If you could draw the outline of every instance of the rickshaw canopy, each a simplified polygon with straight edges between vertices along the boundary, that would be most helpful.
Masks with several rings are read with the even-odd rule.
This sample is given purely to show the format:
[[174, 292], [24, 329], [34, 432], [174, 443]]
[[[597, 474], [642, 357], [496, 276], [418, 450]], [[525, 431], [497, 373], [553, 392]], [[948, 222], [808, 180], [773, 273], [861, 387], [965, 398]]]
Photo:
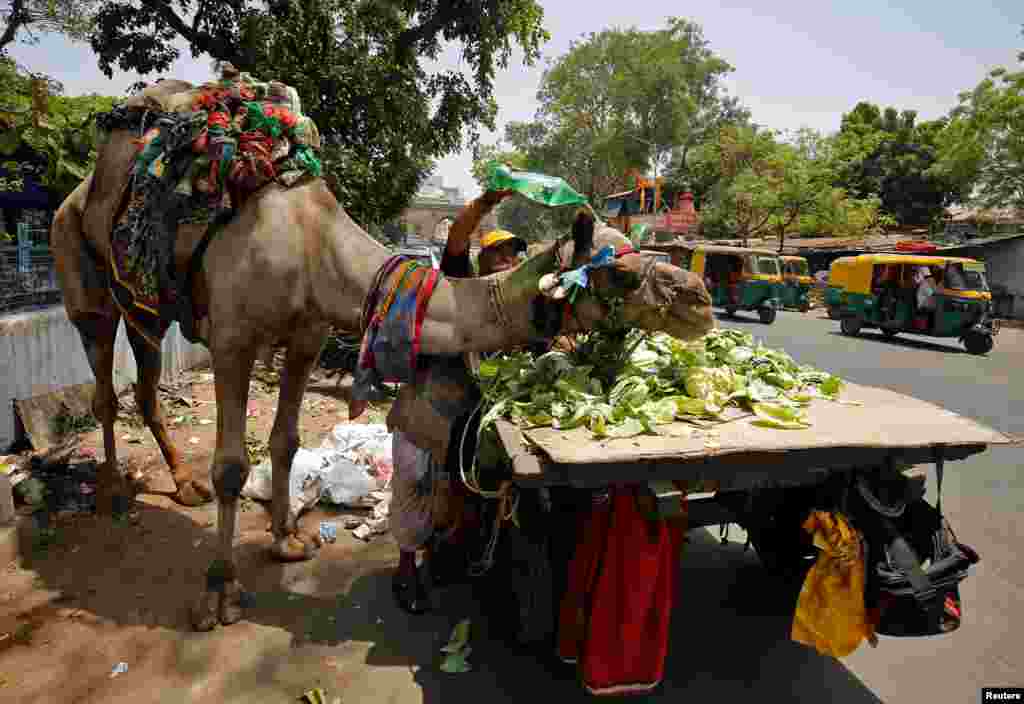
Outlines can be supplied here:
[[[852, 258], [843, 284], [848, 293], [870, 295], [872, 288], [874, 267], [888, 265], [903, 266], [940, 267], [944, 269], [950, 264], [962, 264], [965, 271], [986, 272], [984, 263], [974, 259], [959, 257], [943, 257], [927, 255], [879, 254], [864, 254]], [[957, 296], [985, 298], [990, 298], [991, 294], [985, 289], [957, 289]]]

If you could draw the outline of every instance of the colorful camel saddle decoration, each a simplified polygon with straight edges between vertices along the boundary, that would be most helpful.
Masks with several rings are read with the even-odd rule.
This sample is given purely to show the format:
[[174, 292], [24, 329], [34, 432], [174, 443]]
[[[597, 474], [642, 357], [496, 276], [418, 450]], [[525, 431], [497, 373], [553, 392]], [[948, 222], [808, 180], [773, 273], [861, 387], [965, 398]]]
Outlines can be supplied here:
[[363, 334], [359, 358], [354, 373], [352, 398], [361, 401], [371, 400], [379, 390], [383, 383], [406, 383], [414, 380], [418, 363], [422, 325], [430, 298], [441, 278], [440, 271], [412, 259], [397, 255], [390, 258], [379, 271], [375, 282], [364, 304], [361, 327]]
[[[279, 82], [258, 83], [249, 74], [241, 73], [202, 86], [194, 91], [189, 109], [177, 112], [157, 112], [119, 108], [98, 123], [105, 128], [133, 126], [142, 133], [132, 169], [128, 205], [113, 228], [110, 261], [110, 289], [126, 320], [157, 348], [171, 322], [178, 321], [190, 342], [199, 341], [190, 295], [190, 280], [209, 241], [256, 191], [272, 181], [289, 188], [305, 178], [321, 175], [319, 130], [311, 119], [302, 115], [296, 90]], [[180, 276], [175, 267], [174, 246], [178, 228], [183, 225], [206, 227], [206, 232], [188, 273]]]

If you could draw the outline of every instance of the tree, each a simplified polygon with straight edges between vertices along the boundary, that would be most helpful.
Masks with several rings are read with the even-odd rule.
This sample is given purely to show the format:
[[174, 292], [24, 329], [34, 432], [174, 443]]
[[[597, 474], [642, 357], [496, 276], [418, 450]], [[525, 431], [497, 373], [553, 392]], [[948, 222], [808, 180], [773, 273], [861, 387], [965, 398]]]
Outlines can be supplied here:
[[719, 181], [707, 196], [707, 204], [702, 213], [702, 224], [706, 233], [719, 236], [733, 234], [746, 242], [753, 237], [771, 234], [778, 237], [778, 249], [782, 251], [788, 234], [795, 232], [810, 234], [861, 234], [878, 223], [878, 199], [852, 199], [843, 189], [835, 187], [836, 170], [848, 156], [848, 143], [835, 138], [827, 139], [810, 130], [802, 130], [784, 140], [782, 133], [750, 127], [731, 126], [721, 130], [717, 140], [705, 146], [695, 160], [698, 171], [717, 171]]
[[540, 108], [534, 121], [508, 124], [505, 139], [539, 169], [565, 178], [576, 189], [594, 201], [626, 186], [625, 173], [632, 168], [662, 170], [675, 151], [686, 155], [724, 115], [739, 112], [735, 102], [722, 97], [721, 78], [733, 69], [711, 51], [698, 25], [683, 19], [669, 18], [666, 28], [648, 33], [633, 29], [611, 29], [589, 35], [577, 42], [544, 73], [538, 95]]
[[860, 161], [849, 163], [847, 168], [839, 173], [837, 183], [857, 198], [880, 197], [883, 209], [903, 225], [930, 224], [957, 196], [957, 188], [931, 169], [938, 157], [938, 136], [946, 126], [943, 120], [918, 123], [916, 111], [908, 110], [898, 111], [890, 106], [884, 110], [869, 102], [861, 102], [842, 118], [840, 134], [853, 142], [869, 143], [874, 142], [878, 145]]
[[60, 33], [74, 40], [85, 41], [93, 26], [94, 15], [100, 0], [2, 0], [0, 7], [0, 26], [4, 27], [0, 33], [0, 54], [5, 53], [6, 47], [15, 41], [20, 35], [25, 42], [33, 43], [38, 40], [36, 33]]
[[[87, 174], [94, 164], [96, 156], [95, 135], [92, 124], [95, 114], [111, 110], [116, 100], [111, 97], [92, 95], [70, 97], [62, 95], [60, 84], [20, 71], [12, 60], [0, 58], [0, 129], [0, 158], [9, 177], [0, 189], [21, 190], [23, 177], [32, 177], [48, 189], [60, 200], [66, 197]], [[14, 157], [28, 151], [43, 158], [43, 164], [37, 165], [26, 159], [19, 160]]]
[[[949, 122], [939, 137], [939, 157], [931, 172], [940, 179], [959, 184], [962, 200], [987, 208], [1007, 207], [1024, 208], [1024, 71], [1010, 72], [1004, 69], [995, 69], [974, 90], [959, 95], [959, 104], [951, 113]], [[1020, 61], [1024, 64], [1024, 52], [1020, 52]]]
[[[207, 54], [266, 80], [277, 79], [297, 88], [305, 111], [320, 127], [324, 144], [323, 159], [328, 182], [350, 215], [365, 226], [390, 220], [405, 207], [437, 159], [460, 149], [466, 136], [474, 144], [481, 125], [492, 129], [497, 107], [492, 94], [495, 70], [507, 67], [513, 45], [521, 46], [526, 64], [533, 63], [548, 36], [541, 26], [543, 11], [535, 0], [274, 0], [265, 5], [242, 0], [183, 0], [177, 6], [164, 0], [110, 0], [97, 15], [97, 29], [91, 40], [102, 70], [110, 76], [115, 66], [145, 74], [167, 70], [180, 53], [173, 42], [184, 38], [194, 55]], [[438, 58], [444, 41], [460, 45], [468, 76], [459, 71], [428, 72], [424, 62]]]

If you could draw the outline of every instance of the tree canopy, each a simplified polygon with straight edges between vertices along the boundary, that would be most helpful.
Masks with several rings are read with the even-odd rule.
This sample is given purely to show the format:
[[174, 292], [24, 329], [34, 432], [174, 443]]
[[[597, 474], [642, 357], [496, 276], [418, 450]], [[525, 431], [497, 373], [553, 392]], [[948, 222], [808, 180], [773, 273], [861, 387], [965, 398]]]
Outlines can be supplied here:
[[[993, 71], [972, 90], [959, 95], [959, 105], [952, 111], [949, 123], [939, 137], [939, 158], [931, 171], [936, 177], [959, 185], [964, 201], [988, 208], [1005, 207], [1024, 208], [1024, 70], [1014, 72], [998, 69]], [[1024, 65], [1024, 52], [1020, 52], [1020, 60]]]
[[674, 153], [685, 155], [722, 124], [745, 114], [736, 101], [725, 96], [720, 82], [733, 68], [711, 50], [698, 24], [679, 18], [669, 18], [665, 28], [647, 32], [636, 29], [608, 29], [579, 40], [544, 73], [537, 96], [540, 106], [534, 120], [507, 124], [504, 140], [534, 168], [566, 179], [574, 188], [595, 201], [625, 185], [625, 174], [630, 168], [662, 169]]
[[[351, 215], [365, 226], [390, 219], [405, 207], [436, 159], [459, 150], [467, 137], [474, 144], [480, 126], [493, 129], [497, 106], [492, 93], [495, 71], [507, 67], [516, 45], [527, 64], [534, 62], [548, 36], [542, 26], [543, 12], [537, 0], [276, 0], [265, 4], [239, 0], [183, 0], [175, 5], [161, 0], [109, 0], [97, 14], [97, 28], [91, 39], [101, 70], [111, 76], [115, 67], [145, 74], [165, 72], [180, 53], [174, 42], [184, 39], [192, 53], [226, 61], [265, 80], [277, 79], [297, 88], [305, 111], [319, 125], [324, 141], [324, 165], [329, 184]], [[467, 70], [429, 71], [426, 63], [438, 58], [446, 43], [457, 45]]]
[[0, 6], [0, 54], [5, 53], [8, 46], [18, 40], [28, 43], [36, 43], [39, 33], [60, 33], [74, 40], [85, 41], [93, 27], [94, 15], [100, 3], [99, 0], [1, 0]]
[[850, 112], [843, 115], [840, 134], [852, 141], [871, 142], [876, 145], [861, 160], [848, 163], [838, 175], [837, 184], [858, 197], [878, 196], [884, 210], [904, 225], [928, 225], [942, 213], [959, 195], [954, 185], [931, 169], [938, 157], [939, 136], [946, 126], [945, 120], [918, 122], [916, 111], [889, 107], [883, 110], [871, 102], [860, 102]]

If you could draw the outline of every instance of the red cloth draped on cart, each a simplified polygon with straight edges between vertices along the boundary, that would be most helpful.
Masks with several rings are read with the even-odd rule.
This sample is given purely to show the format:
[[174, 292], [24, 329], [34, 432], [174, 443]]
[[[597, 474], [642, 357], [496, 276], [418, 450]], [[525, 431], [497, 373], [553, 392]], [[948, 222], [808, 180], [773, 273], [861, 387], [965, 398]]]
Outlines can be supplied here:
[[684, 527], [680, 521], [650, 520], [639, 512], [633, 489], [618, 487], [611, 490], [608, 500], [598, 503], [583, 518], [576, 552], [569, 566], [568, 589], [560, 608], [558, 643], [559, 656], [564, 660], [577, 663], [583, 684], [590, 693], [597, 695], [644, 693], [654, 688], [662, 681], [672, 607], [677, 586]]

